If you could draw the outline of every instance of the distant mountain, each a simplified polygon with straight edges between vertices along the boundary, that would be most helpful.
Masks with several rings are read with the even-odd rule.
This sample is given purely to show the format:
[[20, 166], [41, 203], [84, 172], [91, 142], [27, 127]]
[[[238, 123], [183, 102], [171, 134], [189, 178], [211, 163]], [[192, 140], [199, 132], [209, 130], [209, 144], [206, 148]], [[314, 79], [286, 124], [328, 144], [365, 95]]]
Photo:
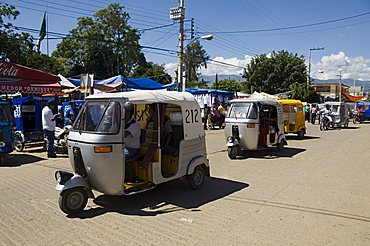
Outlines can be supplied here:
[[[234, 75], [218, 74], [218, 81], [226, 79], [229, 79], [234, 80], [238, 82], [242, 82], [246, 80], [245, 79], [238, 75]], [[199, 81], [203, 79], [204, 81], [209, 82], [206, 84], [210, 87], [214, 83], [216, 75], [213, 76], [201, 75], [199, 77]]]
[[[236, 75], [218, 74], [218, 79], [219, 81], [225, 79], [231, 79], [240, 82], [246, 81], [245, 80], [242, 76]], [[370, 81], [364, 81], [356, 80], [355, 85], [358, 86], [363, 86], [364, 88], [364, 92], [370, 92]], [[212, 76], [201, 75], [200, 77], [199, 75], [199, 80], [203, 80], [209, 83], [206, 84], [210, 87], [214, 83], [215, 79], [215, 75], [213, 76]], [[337, 79], [319, 80], [321, 79], [313, 79], [313, 84], [318, 83], [331, 83], [336, 84], [334, 83], [339, 83], [339, 80]], [[344, 79], [343, 78], [342, 83], [348, 86], [353, 86], [354, 84], [354, 80], [352, 79]]]

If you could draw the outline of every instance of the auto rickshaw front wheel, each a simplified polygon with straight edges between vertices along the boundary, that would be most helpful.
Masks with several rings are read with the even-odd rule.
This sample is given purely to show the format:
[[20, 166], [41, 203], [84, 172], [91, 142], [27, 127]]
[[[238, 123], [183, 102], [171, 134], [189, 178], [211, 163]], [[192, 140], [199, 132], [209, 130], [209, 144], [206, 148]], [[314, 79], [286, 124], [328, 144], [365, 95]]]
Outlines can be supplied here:
[[228, 147], [228, 155], [230, 159], [236, 159], [237, 156], [239, 151], [238, 152], [238, 147], [236, 146], [232, 146], [234, 147]]
[[75, 215], [83, 211], [87, 203], [88, 197], [87, 193], [83, 187], [76, 187], [64, 191], [60, 194], [59, 199], [59, 206], [61, 210], [65, 213], [69, 215]]
[[198, 166], [194, 169], [193, 173], [188, 176], [188, 180], [190, 187], [194, 190], [195, 190], [199, 189], [202, 185], [205, 179], [205, 171], [203, 167], [202, 166]]

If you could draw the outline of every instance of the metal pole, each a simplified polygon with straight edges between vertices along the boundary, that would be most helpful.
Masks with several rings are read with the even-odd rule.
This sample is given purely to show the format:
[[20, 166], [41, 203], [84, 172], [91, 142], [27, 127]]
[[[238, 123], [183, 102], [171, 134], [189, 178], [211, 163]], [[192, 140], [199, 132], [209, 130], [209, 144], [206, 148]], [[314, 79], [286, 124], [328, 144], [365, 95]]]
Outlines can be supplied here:
[[178, 78], [179, 88], [178, 86], [179, 91], [185, 91], [185, 83], [183, 80], [183, 54], [184, 32], [184, 0], [180, 0], [180, 6], [179, 6], [181, 11], [180, 22], [179, 41], [178, 60], [178, 75], [177, 73]]
[[324, 47], [319, 47], [317, 48], [309, 48], [309, 54], [308, 69], [308, 74], [307, 89], [308, 90], [311, 83], [311, 73], [310, 75], [311, 71], [311, 51], [314, 50], [324, 50]]
[[342, 82], [341, 84], [342, 74], [341, 76], [342, 71], [340, 69], [339, 80], [340, 78], [339, 83], [339, 102], [341, 102], [341, 88], [342, 84], [341, 86]]
[[309, 54], [308, 69], [308, 75], [307, 86], [307, 90], [309, 90], [309, 87], [311, 83], [311, 74], [310, 76], [311, 70], [311, 49], [312, 51], [311, 47], [309, 50]]

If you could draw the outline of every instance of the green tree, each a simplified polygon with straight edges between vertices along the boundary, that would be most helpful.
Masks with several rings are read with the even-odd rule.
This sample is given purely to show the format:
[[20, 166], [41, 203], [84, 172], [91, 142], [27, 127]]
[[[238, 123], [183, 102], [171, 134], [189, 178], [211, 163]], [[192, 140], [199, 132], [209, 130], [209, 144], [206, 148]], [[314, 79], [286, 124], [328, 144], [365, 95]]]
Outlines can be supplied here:
[[230, 79], [225, 79], [218, 81], [217, 85], [213, 84], [211, 88], [214, 89], [222, 90], [227, 91], [240, 91], [240, 84], [234, 80]]
[[16, 7], [6, 4], [0, 4], [0, 59], [4, 59], [14, 63], [16, 63], [35, 68], [48, 72], [55, 73], [55, 74], [63, 72], [63, 63], [58, 59], [49, 57], [49, 56], [35, 52], [34, 48], [35, 48], [33, 37], [26, 33], [16, 32], [17, 28], [12, 25], [12, 23], [4, 21], [7, 19], [10, 21], [14, 20], [20, 15], [19, 11], [14, 8]]
[[168, 84], [172, 82], [172, 78], [169, 74], [165, 72], [165, 69], [163, 65], [154, 64], [153, 62], [146, 62], [142, 64], [141, 64], [137, 67], [132, 75], [132, 77], [151, 78], [157, 81], [162, 84]]
[[207, 61], [209, 58], [209, 56], [203, 48], [199, 41], [197, 40], [186, 47], [185, 53], [184, 55], [185, 73], [185, 77], [186, 81], [198, 81], [198, 69], [202, 66], [206, 67], [207, 65]]
[[277, 53], [273, 51], [270, 57], [265, 54], [254, 57], [248, 67], [245, 73], [245, 77], [251, 88], [256, 91], [262, 91], [271, 94], [276, 94], [292, 90], [297, 90], [295, 93], [300, 96], [304, 96], [303, 89], [303, 83], [305, 86], [307, 76], [306, 71], [306, 67], [303, 56], [298, 56], [297, 54], [293, 54], [283, 50]]
[[141, 51], [141, 48], [138, 42], [140, 38], [138, 31], [128, 24], [129, 14], [123, 11], [124, 7], [114, 2], [106, 8], [96, 12], [93, 17], [83, 17], [79, 19], [77, 27], [71, 30], [68, 35], [61, 43], [57, 45], [57, 50], [53, 52], [53, 56], [60, 58], [67, 58], [66, 66], [70, 66], [71, 69], [67, 76], [76, 75], [85, 72], [94, 73], [97, 78], [105, 78], [120, 74], [127, 77], [132, 74], [138, 65], [145, 63], [145, 58]]

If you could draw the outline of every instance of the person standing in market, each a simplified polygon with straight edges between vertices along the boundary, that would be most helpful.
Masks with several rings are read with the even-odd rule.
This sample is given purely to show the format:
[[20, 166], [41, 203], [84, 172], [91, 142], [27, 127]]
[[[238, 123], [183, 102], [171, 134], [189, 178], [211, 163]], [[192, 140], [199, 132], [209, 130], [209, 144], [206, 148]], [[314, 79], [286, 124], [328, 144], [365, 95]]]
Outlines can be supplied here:
[[312, 105], [311, 108], [311, 123], [314, 124], [315, 124], [315, 121], [317, 113], [317, 109], [316, 105]]
[[47, 157], [50, 158], [56, 158], [57, 156], [54, 149], [54, 138], [56, 123], [56, 119], [61, 116], [59, 115], [61, 114], [53, 114], [52, 109], [54, 109], [55, 104], [54, 100], [50, 100], [46, 103], [48, 104], [43, 108], [42, 113], [42, 123], [47, 142]]
[[76, 118], [79, 112], [79, 110], [76, 106], [76, 104], [74, 100], [71, 100], [70, 103], [70, 107], [66, 112], [64, 123], [65, 126], [69, 125], [73, 125], [74, 121]]
[[309, 122], [310, 112], [310, 108], [309, 104], [306, 104], [305, 109], [304, 107], [305, 116], [305, 120]]

